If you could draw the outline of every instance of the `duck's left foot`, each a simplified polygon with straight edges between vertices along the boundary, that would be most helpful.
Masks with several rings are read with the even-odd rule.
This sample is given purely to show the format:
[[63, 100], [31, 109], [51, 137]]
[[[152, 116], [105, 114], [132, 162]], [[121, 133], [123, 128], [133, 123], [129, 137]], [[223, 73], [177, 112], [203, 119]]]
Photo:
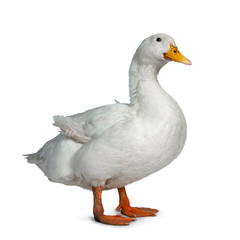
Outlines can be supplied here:
[[94, 204], [93, 211], [95, 220], [102, 223], [113, 225], [129, 225], [130, 223], [131, 222], [137, 220], [134, 218], [129, 217], [125, 217], [118, 215], [113, 216], [105, 215], [104, 213], [104, 209], [102, 203], [101, 194], [102, 196], [102, 187], [98, 187], [98, 186], [92, 188], [94, 197]]
[[129, 200], [127, 196], [126, 191], [124, 187], [120, 188], [118, 188], [119, 195], [119, 199], [120, 198], [118, 207], [115, 209], [118, 211], [122, 210], [120, 211], [125, 215], [131, 217], [141, 217], [152, 216], [156, 216], [156, 214], [158, 211], [157, 209], [145, 208], [131, 207], [130, 204]]

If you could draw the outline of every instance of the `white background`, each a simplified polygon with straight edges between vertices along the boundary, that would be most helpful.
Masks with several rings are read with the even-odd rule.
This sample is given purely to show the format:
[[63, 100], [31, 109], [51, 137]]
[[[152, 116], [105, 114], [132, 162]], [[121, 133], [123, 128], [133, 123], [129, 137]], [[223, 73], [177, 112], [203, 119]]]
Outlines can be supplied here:
[[[201, 239], [240, 239], [240, 158], [239, 154], [240, 130], [240, 106], [239, 47], [240, 42], [239, 25], [240, 19], [238, 1], [205, 0], [199, 1], [159, 1], [150, 0], [140, 1], [64, 1], [58, 0], [24, 1], [13, 1], [9, 0], [0, 2], [0, 74], [1, 136], [0, 213], [1, 239], [90, 239], [94, 237], [101, 239], [143, 238], [196, 240]], [[92, 215], [92, 193], [77, 187], [70, 187], [49, 182], [36, 166], [27, 164], [21, 154], [35, 152], [47, 141], [56, 135], [58, 130], [52, 126], [52, 116], [57, 114], [68, 115], [101, 105], [111, 103], [116, 99], [122, 102], [128, 102], [128, 67], [135, 49], [145, 37], [160, 32], [167, 33], [174, 38], [180, 51], [193, 62], [192, 67], [170, 62], [159, 74], [159, 79], [163, 87], [178, 101], [184, 112], [188, 123], [188, 138], [184, 150], [177, 160], [163, 170], [127, 187], [127, 191], [132, 205], [157, 208], [160, 210], [157, 217], [139, 219], [127, 227], [108, 226], [94, 222]], [[103, 193], [103, 201], [106, 213], [113, 214], [118, 202], [117, 190], [111, 190]]]

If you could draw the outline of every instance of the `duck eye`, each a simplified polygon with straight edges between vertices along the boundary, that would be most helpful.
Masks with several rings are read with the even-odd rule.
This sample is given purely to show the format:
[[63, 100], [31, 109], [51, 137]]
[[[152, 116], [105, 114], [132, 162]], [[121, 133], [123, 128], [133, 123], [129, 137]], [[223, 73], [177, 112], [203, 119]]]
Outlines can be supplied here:
[[161, 38], [157, 38], [156, 40], [157, 42], [161, 42], [162, 39]]

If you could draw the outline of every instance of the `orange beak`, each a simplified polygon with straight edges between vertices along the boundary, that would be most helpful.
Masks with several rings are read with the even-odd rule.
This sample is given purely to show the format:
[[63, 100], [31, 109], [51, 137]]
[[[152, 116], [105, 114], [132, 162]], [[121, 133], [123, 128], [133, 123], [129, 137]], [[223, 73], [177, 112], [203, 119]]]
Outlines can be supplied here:
[[169, 60], [177, 62], [183, 63], [187, 65], [191, 65], [192, 64], [191, 61], [182, 55], [177, 48], [178, 47], [174, 47], [171, 43], [170, 46], [170, 47], [168, 52], [164, 54], [164, 58], [167, 60]]

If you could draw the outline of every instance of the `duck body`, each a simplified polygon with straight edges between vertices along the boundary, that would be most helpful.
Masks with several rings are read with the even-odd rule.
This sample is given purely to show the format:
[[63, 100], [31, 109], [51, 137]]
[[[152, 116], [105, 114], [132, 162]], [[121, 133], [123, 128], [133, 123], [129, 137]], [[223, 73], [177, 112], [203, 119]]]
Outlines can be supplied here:
[[[84, 144], [78, 143], [62, 134], [48, 142], [44, 146], [34, 157], [41, 160], [37, 164], [51, 181], [63, 183], [69, 185], [77, 185], [89, 189], [99, 185], [106, 189], [118, 188], [139, 180], [161, 169], [173, 161], [180, 153], [184, 145], [186, 138], [186, 122], [182, 111], [176, 102], [161, 87], [157, 81], [146, 81], [142, 86], [151, 95], [149, 103], [146, 97], [144, 102], [133, 105], [117, 103], [112, 105], [108, 105], [95, 109], [89, 110], [81, 114], [71, 116], [69, 117], [78, 122], [84, 122], [88, 124], [86, 131], [91, 138], [90, 141]], [[152, 99], [154, 95], [156, 99]]]
[[[55, 123], [63, 132], [48, 142], [36, 153], [27, 155], [28, 162], [36, 164], [51, 181], [71, 185], [76, 185], [93, 191], [94, 199], [94, 216], [96, 220], [107, 224], [126, 225], [135, 219], [131, 217], [146, 216], [154, 216], [157, 210], [148, 208], [131, 208], [124, 186], [139, 180], [163, 168], [173, 161], [181, 152], [185, 144], [187, 128], [185, 118], [181, 109], [175, 100], [167, 93], [163, 89], [158, 81], [157, 76], [161, 68], [171, 60], [191, 65], [190, 61], [180, 54], [173, 39], [165, 34], [156, 34], [144, 40], [137, 49], [130, 66], [129, 79], [130, 103], [126, 104], [119, 103], [103, 106], [78, 114], [67, 117], [59, 116], [54, 117]], [[101, 196], [102, 190], [114, 189], [118, 188], [120, 200], [117, 210], [130, 217], [125, 219], [119, 215], [113, 216], [106, 216], [102, 205]]]

